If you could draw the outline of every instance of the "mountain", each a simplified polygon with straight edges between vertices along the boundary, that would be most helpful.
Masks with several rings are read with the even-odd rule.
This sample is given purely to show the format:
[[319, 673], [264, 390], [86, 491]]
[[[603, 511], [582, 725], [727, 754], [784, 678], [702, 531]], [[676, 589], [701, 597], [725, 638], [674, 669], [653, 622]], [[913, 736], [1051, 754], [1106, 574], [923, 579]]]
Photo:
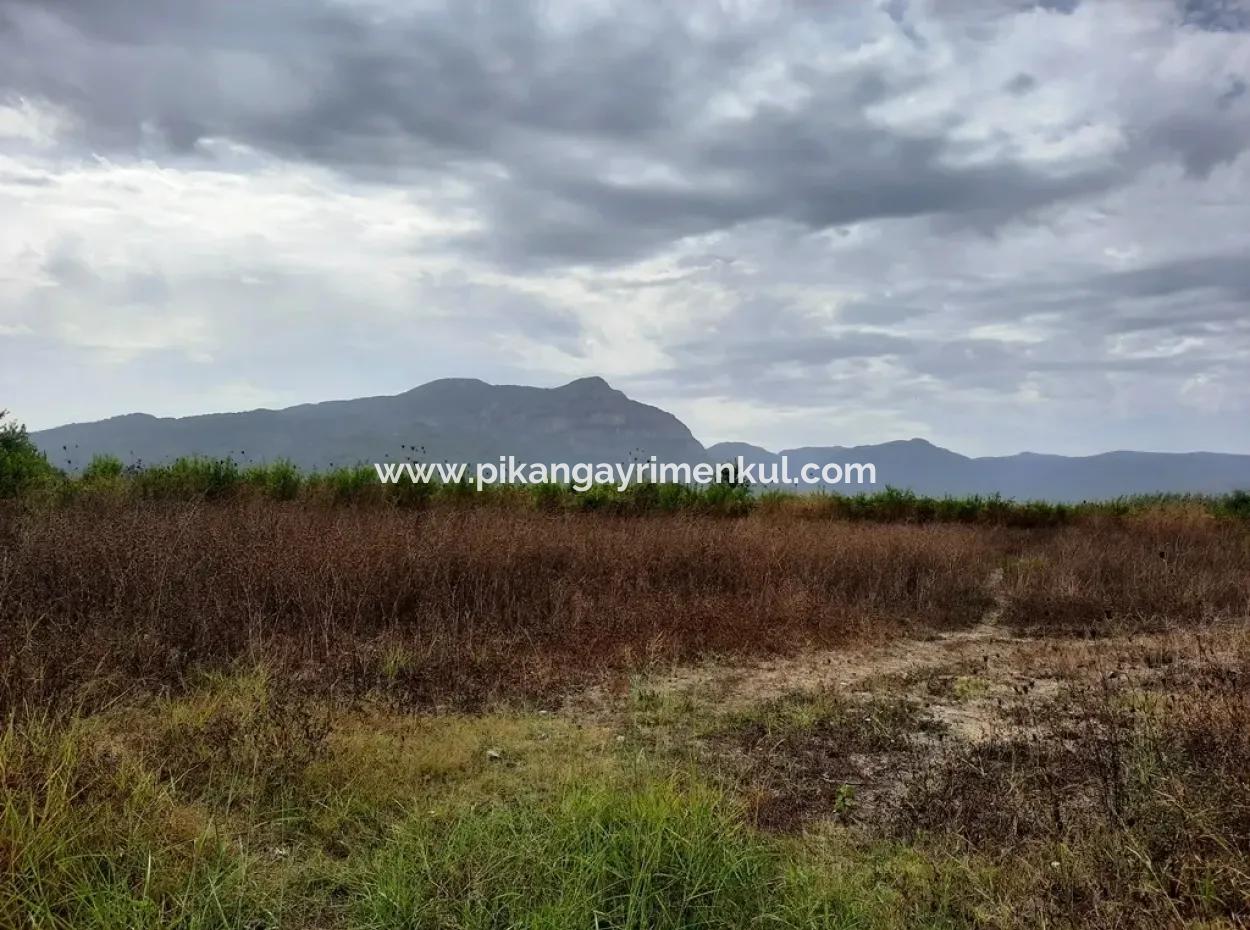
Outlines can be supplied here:
[[1250, 455], [1206, 453], [1156, 453], [1121, 451], [1078, 457], [1025, 453], [1009, 456], [972, 458], [939, 447], [921, 438], [865, 446], [801, 447], [775, 453], [738, 443], [722, 443], [708, 449], [714, 460], [721, 461], [721, 450], [728, 452], [744, 446], [752, 452], [739, 452], [746, 462], [757, 461], [765, 463], [787, 457], [790, 475], [798, 475], [803, 465], [871, 463], [876, 467], [877, 489], [887, 486], [910, 489], [922, 495], [951, 496], [1000, 494], [1006, 498], [1072, 501], [1112, 498], [1125, 495], [1165, 492], [1225, 493], [1237, 489], [1250, 489]]
[[475, 379], [436, 380], [398, 395], [300, 405], [284, 409], [165, 418], [136, 413], [92, 423], [68, 425], [31, 434], [55, 464], [83, 464], [98, 452], [116, 455], [126, 462], [158, 463], [183, 455], [228, 456], [248, 462], [285, 458], [307, 468], [387, 460], [488, 461], [510, 454], [529, 462], [627, 462], [655, 455], [665, 462], [703, 462], [706, 452], [682, 422], [663, 410], [634, 401], [599, 378], [583, 378], [554, 389], [491, 384]]
[[1225, 493], [1236, 489], [1250, 489], [1250, 456], [1201, 452], [1168, 454], [1127, 451], [1115, 451], [1091, 456], [1071, 457], [1025, 453], [1013, 456], [970, 459], [970, 470], [961, 483], [968, 489], [987, 489], [1001, 493], [1005, 497], [1067, 500], [1104, 499], [1124, 495], [1163, 492]]
[[248, 463], [286, 457], [304, 468], [404, 459], [479, 462], [510, 454], [525, 462], [642, 462], [652, 455], [667, 463], [746, 461], [772, 467], [786, 457], [792, 477], [805, 465], [872, 463], [876, 470], [876, 486], [842, 485], [837, 489], [849, 493], [893, 486], [935, 496], [998, 493], [1008, 498], [1072, 501], [1152, 492], [1223, 492], [1250, 487], [1250, 456], [1200, 452], [1179, 454], [1120, 451], [1082, 457], [1025, 453], [1009, 456], [970, 458], [918, 438], [861, 446], [811, 446], [773, 451], [743, 442], [718, 443], [705, 449], [680, 420], [663, 410], [634, 401], [599, 378], [585, 378], [551, 389], [486, 383], [476, 379], [447, 379], [430, 382], [398, 395], [300, 405], [284, 409], [170, 418], [131, 414], [93, 423], [68, 425], [31, 434], [55, 464], [76, 468], [98, 453], [115, 454], [127, 462], [159, 463], [181, 455], [231, 456]]

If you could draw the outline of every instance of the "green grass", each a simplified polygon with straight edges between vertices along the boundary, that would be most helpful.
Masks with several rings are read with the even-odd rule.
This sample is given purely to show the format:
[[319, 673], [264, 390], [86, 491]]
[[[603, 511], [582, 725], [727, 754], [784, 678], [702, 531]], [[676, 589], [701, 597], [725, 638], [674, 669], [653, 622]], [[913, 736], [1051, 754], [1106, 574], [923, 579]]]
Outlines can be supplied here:
[[[1245, 913], [1246, 701], [1233, 685], [1210, 686], [1204, 705], [1095, 700], [1076, 717], [1091, 724], [1070, 734], [1069, 713], [1053, 715], [1064, 736], [1045, 751], [988, 745], [935, 756], [911, 800], [923, 811], [904, 834], [880, 824], [871, 835], [812, 822], [803, 831], [763, 832], [752, 825], [747, 785], [720, 779], [698, 760], [623, 741], [606, 725], [518, 708], [479, 715], [420, 715], [318, 704], [261, 670], [202, 677], [182, 696], [131, 701], [94, 714], [14, 717], [0, 730], [0, 928], [322, 928], [502, 930], [506, 928], [930, 928], [1180, 924], [1216, 928]], [[838, 754], [898, 752], [925, 722], [919, 709], [902, 700], [799, 692], [729, 713], [705, 708], [696, 727], [704, 739], [750, 730], [752, 776], [805, 793], [825, 783]], [[689, 726], [689, 701], [638, 686], [629, 701], [628, 720], [661, 731]], [[1080, 805], [1082, 791], [1096, 799], [1108, 783], [1118, 785], [1115, 811]], [[1002, 841], [1001, 816], [1022, 827], [1011, 842]], [[1062, 826], [1050, 822], [1053, 796], [1066, 804]], [[836, 813], [841, 795], [831, 786], [823, 815]]]
[[342, 712], [329, 732], [309, 734], [287, 696], [261, 673], [208, 678], [191, 694], [86, 717], [11, 721], [0, 738], [0, 927], [119, 928], [351, 927], [356, 928], [687, 928], [895, 926], [902, 898], [852, 868], [829, 869], [799, 842], [761, 835], [748, 826], [736, 801], [692, 775], [657, 766], [621, 748], [608, 734], [541, 715], [416, 717]]
[[794, 919], [810, 903], [787, 878], [779, 852], [748, 832], [728, 802], [708, 790], [656, 781], [639, 787], [582, 786], [548, 805], [490, 805], [443, 822], [432, 818], [415, 817], [375, 856], [362, 880], [356, 914], [361, 926], [373, 928], [538, 928], [608, 927], [635, 930], [799, 925]]
[[936, 862], [920, 850], [887, 843], [853, 846], [837, 838], [786, 840], [761, 834], [745, 825], [742, 809], [722, 793], [690, 779], [655, 776], [579, 785], [545, 802], [487, 804], [448, 818], [418, 816], [401, 826], [366, 866], [354, 887], [353, 925], [372, 930], [424, 930], [430, 928], [558, 930], [591, 927], [619, 930], [713, 930], [717, 928], [942, 928], [968, 925], [967, 886], [985, 866], [966, 862]]
[[78, 723], [62, 730], [45, 723], [28, 722], [20, 731], [11, 726], [0, 740], [0, 893], [0, 926], [89, 930], [93, 928], [229, 928], [266, 924], [271, 904], [250, 875], [250, 859], [227, 842], [214, 826], [174, 802], [167, 789], [149, 772], [103, 754], [89, 753], [87, 733]]

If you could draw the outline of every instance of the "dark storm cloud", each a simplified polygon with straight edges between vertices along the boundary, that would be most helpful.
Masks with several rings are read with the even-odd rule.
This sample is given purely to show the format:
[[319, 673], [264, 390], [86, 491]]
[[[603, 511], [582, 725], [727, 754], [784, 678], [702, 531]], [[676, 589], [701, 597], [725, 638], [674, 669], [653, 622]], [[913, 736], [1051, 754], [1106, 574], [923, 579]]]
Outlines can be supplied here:
[[1184, 24], [1203, 29], [1218, 31], [1244, 31], [1250, 28], [1250, 5], [1244, 0], [1177, 0]]
[[[1055, 171], [1006, 153], [974, 159], [956, 139], [959, 117], [902, 132], [870, 117], [869, 109], [924, 88], [925, 79], [875, 61], [829, 73], [800, 58], [779, 57], [796, 24], [823, 31], [852, 51], [869, 15], [807, 4], [766, 17], [738, 18], [710, 5], [627, 4], [599, 17], [558, 18], [531, 4], [460, 2], [412, 8], [285, 0], [254, 4], [191, 0], [173, 4], [128, 0], [5, 0], [0, 5], [0, 85], [12, 92], [51, 101], [73, 112], [81, 145], [110, 152], [201, 154], [205, 139], [228, 138], [286, 158], [310, 159], [366, 178], [409, 183], [450, 174], [468, 183], [483, 221], [479, 231], [459, 239], [459, 247], [516, 266], [570, 262], [612, 262], [645, 256], [677, 239], [762, 220], [781, 220], [816, 229], [878, 218], [937, 215], [988, 228], [1034, 210], [1116, 186], [1158, 157], [1179, 157], [1191, 172], [1204, 174], [1235, 155], [1245, 143], [1247, 122], [1215, 114], [1216, 104], [1187, 113], [1164, 113], [1139, 136], [1141, 149]], [[756, 102], [735, 113], [716, 109], [718, 97], [739, 87], [749, 69], [776, 58], [795, 90], [791, 103]], [[908, 34], [918, 27], [906, 3], [896, 2], [878, 21]], [[1020, 74], [1004, 90], [1014, 95], [1035, 87], [1037, 78]], [[998, 4], [1000, 14], [1020, 5]]]
[[[1121, 270], [1100, 270], [1090, 267], [1074, 270], [1048, 280], [1034, 280], [981, 286], [961, 299], [968, 320], [978, 323], [1009, 321], [1019, 322], [1034, 318], [1062, 319], [1104, 333], [1126, 332], [1152, 326], [1201, 328], [1233, 322], [1250, 322], [1250, 261], [1245, 253], [1235, 252], [1164, 258]], [[952, 292], [940, 281], [925, 289], [934, 305], [950, 298]], [[850, 308], [854, 314], [847, 321], [868, 322]]]
[[1168, 296], [1199, 290], [1212, 289], [1243, 303], [1247, 314], [1250, 314], [1250, 256], [1243, 254], [1212, 255], [1172, 260], [1137, 269], [1108, 274], [1095, 283], [1105, 294], [1138, 297]]
[[632, 34], [604, 21], [564, 37], [546, 32], [542, 18], [519, 4], [456, 3], [439, 10], [376, 17], [361, 9], [314, 0], [251, 4], [198, 0], [167, 4], [133, 0], [36, 3], [11, 0], [4, 5], [5, 82], [20, 91], [43, 95], [71, 107], [83, 121], [86, 141], [106, 145], [138, 145], [149, 130], [172, 148], [188, 148], [203, 137], [224, 136], [282, 153], [348, 166], [391, 165], [467, 156], [490, 158], [511, 133], [521, 131], [586, 134], [608, 138], [645, 132], [663, 123], [661, 111], [674, 78], [674, 57], [655, 52], [651, 40], [670, 31], [657, 22]]

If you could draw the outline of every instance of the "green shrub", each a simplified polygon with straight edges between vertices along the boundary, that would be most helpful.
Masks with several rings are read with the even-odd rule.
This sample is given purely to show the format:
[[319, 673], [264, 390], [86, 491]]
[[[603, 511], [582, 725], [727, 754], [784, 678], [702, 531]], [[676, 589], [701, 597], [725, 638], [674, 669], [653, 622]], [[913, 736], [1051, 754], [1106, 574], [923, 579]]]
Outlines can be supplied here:
[[297, 466], [289, 460], [279, 459], [271, 463], [251, 466], [243, 475], [243, 480], [250, 485], [258, 488], [269, 498], [281, 501], [293, 500], [299, 495], [304, 479]]
[[372, 466], [358, 465], [356, 466], [343, 466], [324, 472], [316, 472], [307, 477], [306, 486], [315, 494], [327, 496], [332, 503], [353, 503], [368, 499], [384, 500], [389, 487], [391, 489], [398, 485], [382, 485], [377, 476], [376, 470]]
[[214, 499], [225, 497], [237, 490], [242, 483], [243, 477], [238, 465], [230, 458], [215, 459], [201, 456], [178, 458], [171, 463], [147, 467], [136, 472], [133, 479], [135, 488], [139, 495], [146, 498], [186, 500], [199, 498]]
[[229, 458], [186, 457], [165, 465], [124, 467], [114, 455], [97, 455], [77, 479], [68, 480], [38, 451], [19, 424], [0, 425], [0, 497], [10, 497], [53, 486], [58, 498], [71, 499], [81, 490], [127, 490], [146, 499], [209, 499], [229, 496], [242, 486], [252, 487], [274, 500], [296, 500], [301, 494], [330, 503], [367, 503], [419, 507], [440, 503], [534, 509], [547, 512], [571, 511], [631, 515], [680, 512], [740, 516], [759, 510], [770, 515], [790, 512], [810, 518], [897, 523], [970, 523], [1028, 528], [1058, 526], [1089, 519], [1127, 519], [1150, 513], [1188, 511], [1229, 519], [1250, 520], [1250, 491], [1238, 490], [1226, 495], [1174, 494], [1137, 495], [1071, 504], [1036, 500], [1014, 501], [998, 494], [933, 497], [893, 487], [871, 493], [846, 495], [824, 489], [809, 494], [774, 488], [754, 489], [731, 474], [716, 483], [698, 486], [675, 483], [639, 482], [620, 492], [613, 484], [595, 485], [583, 492], [557, 483], [526, 485], [488, 485], [479, 491], [470, 475], [455, 483], [402, 481], [383, 485], [371, 465], [341, 467], [322, 472], [303, 472], [287, 459], [242, 470]]
[[1236, 490], [1225, 497], [1218, 508], [1225, 515], [1242, 519], [1250, 519], [1250, 490]]
[[106, 454], [96, 454], [82, 472], [81, 478], [86, 482], [104, 482], [111, 481], [121, 478], [125, 469], [121, 459], [114, 455]]
[[555, 512], [566, 508], [568, 496], [571, 492], [561, 484], [551, 482], [532, 485], [530, 490], [531, 498], [535, 509], [546, 512]]
[[24, 425], [15, 421], [5, 421], [8, 412], [0, 409], [0, 498], [11, 498], [54, 482], [61, 474], [48, 462], [46, 456], [38, 449], [30, 438]]
[[709, 484], [700, 490], [700, 496], [706, 510], [729, 516], [737, 516], [745, 514], [752, 508], [753, 502], [749, 485], [741, 483], [726, 483]]

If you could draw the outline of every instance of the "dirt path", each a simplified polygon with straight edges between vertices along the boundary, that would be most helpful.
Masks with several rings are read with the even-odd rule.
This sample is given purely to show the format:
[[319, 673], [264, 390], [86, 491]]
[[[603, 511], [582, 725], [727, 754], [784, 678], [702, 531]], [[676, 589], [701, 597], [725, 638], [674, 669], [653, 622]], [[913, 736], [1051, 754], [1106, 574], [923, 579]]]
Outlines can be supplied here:
[[[634, 688], [685, 702], [688, 706], [723, 713], [737, 712], [795, 692], [831, 691], [847, 694], [894, 694], [920, 701], [927, 715], [942, 724], [951, 736], [971, 741], [1029, 733], [1028, 714], [1011, 713], [1012, 708], [1042, 703], [1067, 684], [1093, 681], [1105, 675], [1142, 684], [1220, 653], [1220, 631], [1179, 631], [1088, 640], [1059, 637], [1023, 637], [999, 622], [1006, 605], [1002, 592], [1002, 569], [997, 569], [985, 579], [995, 601], [977, 624], [958, 630], [893, 640], [882, 645], [832, 650], [818, 650], [758, 661], [713, 661], [676, 668], [635, 681]], [[569, 716], [609, 721], [620, 716], [626, 694], [595, 688], [572, 697], [564, 709]]]
[[[1005, 606], [1000, 595], [1002, 572], [998, 568], [986, 581], [996, 595], [994, 606], [972, 627], [922, 638], [898, 639], [881, 646], [835, 650], [820, 650], [744, 664], [720, 661], [681, 667], [646, 680], [646, 688], [663, 693], [686, 696], [724, 711], [738, 710], [796, 691], [833, 690], [852, 693], [892, 686], [903, 692], [925, 684], [934, 692], [926, 703], [933, 716], [972, 737], [988, 731], [996, 703], [1003, 694], [1038, 685], [1012, 671], [1017, 652], [1033, 641], [1015, 636], [997, 624]], [[574, 697], [570, 710], [603, 709], [614, 702], [600, 690]], [[940, 699], [946, 683], [951, 684], [950, 701]]]

